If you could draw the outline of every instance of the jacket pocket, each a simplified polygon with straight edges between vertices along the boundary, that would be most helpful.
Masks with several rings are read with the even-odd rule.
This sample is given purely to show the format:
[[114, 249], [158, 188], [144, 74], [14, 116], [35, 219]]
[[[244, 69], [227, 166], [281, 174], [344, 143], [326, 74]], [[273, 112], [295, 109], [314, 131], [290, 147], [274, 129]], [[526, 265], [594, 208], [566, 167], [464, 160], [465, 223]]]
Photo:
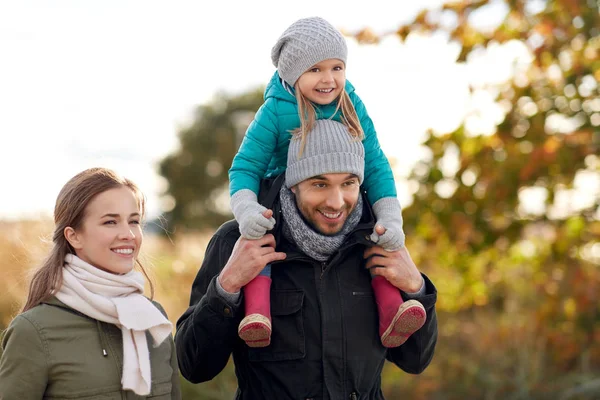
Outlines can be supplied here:
[[249, 348], [249, 361], [275, 361], [299, 359], [305, 357], [305, 338], [302, 309], [304, 296], [304, 292], [300, 290], [275, 290], [271, 292], [271, 308], [272, 324], [271, 343], [269, 346], [261, 348]]

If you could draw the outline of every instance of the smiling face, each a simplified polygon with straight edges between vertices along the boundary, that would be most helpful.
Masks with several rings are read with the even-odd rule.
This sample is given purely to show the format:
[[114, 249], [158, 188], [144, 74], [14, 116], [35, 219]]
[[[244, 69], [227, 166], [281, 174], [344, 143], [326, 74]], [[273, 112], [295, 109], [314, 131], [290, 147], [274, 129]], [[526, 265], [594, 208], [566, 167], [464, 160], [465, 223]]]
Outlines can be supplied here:
[[340, 59], [327, 59], [316, 64], [301, 75], [297, 82], [297, 89], [307, 98], [314, 103], [321, 105], [329, 104], [339, 97], [345, 85], [345, 65]]
[[357, 203], [360, 193], [359, 189], [360, 185], [357, 176], [353, 174], [332, 173], [316, 176], [303, 181], [290, 189], [295, 195], [298, 208], [303, 216], [314, 229], [324, 235], [335, 235], [341, 231], [349, 215], [354, 209]]
[[64, 235], [75, 251], [76, 255], [84, 261], [102, 270], [116, 274], [125, 274], [133, 269], [142, 243], [141, 214], [138, 199], [130, 188], [124, 186], [104, 191], [94, 197], [87, 205], [81, 227], [77, 231], [70, 227], [65, 228]]

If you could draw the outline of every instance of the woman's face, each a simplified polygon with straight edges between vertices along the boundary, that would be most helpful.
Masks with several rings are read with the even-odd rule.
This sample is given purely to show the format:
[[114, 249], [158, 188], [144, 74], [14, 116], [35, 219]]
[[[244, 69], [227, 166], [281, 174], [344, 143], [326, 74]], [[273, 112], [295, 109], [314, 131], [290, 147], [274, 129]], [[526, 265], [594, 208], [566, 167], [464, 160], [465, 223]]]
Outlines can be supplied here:
[[119, 188], [111, 189], [97, 195], [87, 206], [81, 228], [77, 232], [68, 226], [65, 230], [65, 236], [75, 251], [77, 256], [88, 263], [102, 270], [116, 274], [125, 274], [133, 269], [142, 243], [141, 214], [138, 204], [138, 200], [132, 190], [125, 186]]

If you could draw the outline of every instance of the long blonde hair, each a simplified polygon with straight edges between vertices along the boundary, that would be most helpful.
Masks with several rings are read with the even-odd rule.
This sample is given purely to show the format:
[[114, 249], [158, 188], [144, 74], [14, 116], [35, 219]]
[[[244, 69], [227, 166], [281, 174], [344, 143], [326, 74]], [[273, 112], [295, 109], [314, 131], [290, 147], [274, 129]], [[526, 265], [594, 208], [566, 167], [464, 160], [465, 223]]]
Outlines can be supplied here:
[[[62, 188], [56, 200], [54, 212], [54, 220], [55, 226], [52, 239], [53, 246], [49, 254], [41, 265], [34, 273], [31, 280], [27, 299], [22, 313], [40, 304], [50, 298], [53, 292], [62, 285], [62, 271], [65, 261], [65, 256], [70, 253], [75, 254], [74, 250], [64, 236], [64, 231], [67, 226], [77, 230], [81, 228], [85, 217], [88, 204], [98, 195], [108, 190], [123, 187], [129, 188], [136, 196], [142, 219], [145, 212], [145, 198], [137, 186], [129, 180], [121, 177], [113, 171], [105, 168], [92, 168], [83, 171], [71, 178]], [[148, 281], [151, 292], [151, 299], [154, 295], [154, 287], [145, 269], [137, 259], [137, 265]]]
[[[307, 135], [313, 129], [316, 119], [316, 111], [314, 103], [304, 96], [296, 83], [295, 90], [295, 96], [297, 101], [300, 123], [300, 127], [292, 131], [293, 135], [301, 140], [299, 155], [301, 155], [305, 145]], [[361, 126], [360, 121], [354, 106], [344, 87], [337, 100], [337, 105], [332, 117], [341, 111], [341, 122], [348, 128], [349, 132], [355, 139], [360, 140], [364, 139], [364, 132]]]

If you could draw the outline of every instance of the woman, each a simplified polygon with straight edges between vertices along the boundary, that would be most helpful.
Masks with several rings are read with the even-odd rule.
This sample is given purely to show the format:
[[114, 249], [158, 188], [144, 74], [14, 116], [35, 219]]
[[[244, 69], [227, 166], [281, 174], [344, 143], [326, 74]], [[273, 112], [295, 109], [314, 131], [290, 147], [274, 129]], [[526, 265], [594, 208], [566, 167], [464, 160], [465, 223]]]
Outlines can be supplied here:
[[[22, 311], [11, 323], [2, 341], [3, 353], [0, 362], [0, 400], [14, 400], [55, 398], [84, 399], [180, 399], [178, 367], [171, 332], [173, 328], [160, 304], [143, 297], [145, 271], [137, 259], [142, 242], [142, 222], [144, 215], [144, 198], [135, 184], [105, 168], [92, 168], [78, 174], [66, 183], [58, 195], [54, 212], [55, 226], [52, 250], [43, 264], [33, 275], [26, 303]], [[142, 272], [133, 269], [136, 263]]]

